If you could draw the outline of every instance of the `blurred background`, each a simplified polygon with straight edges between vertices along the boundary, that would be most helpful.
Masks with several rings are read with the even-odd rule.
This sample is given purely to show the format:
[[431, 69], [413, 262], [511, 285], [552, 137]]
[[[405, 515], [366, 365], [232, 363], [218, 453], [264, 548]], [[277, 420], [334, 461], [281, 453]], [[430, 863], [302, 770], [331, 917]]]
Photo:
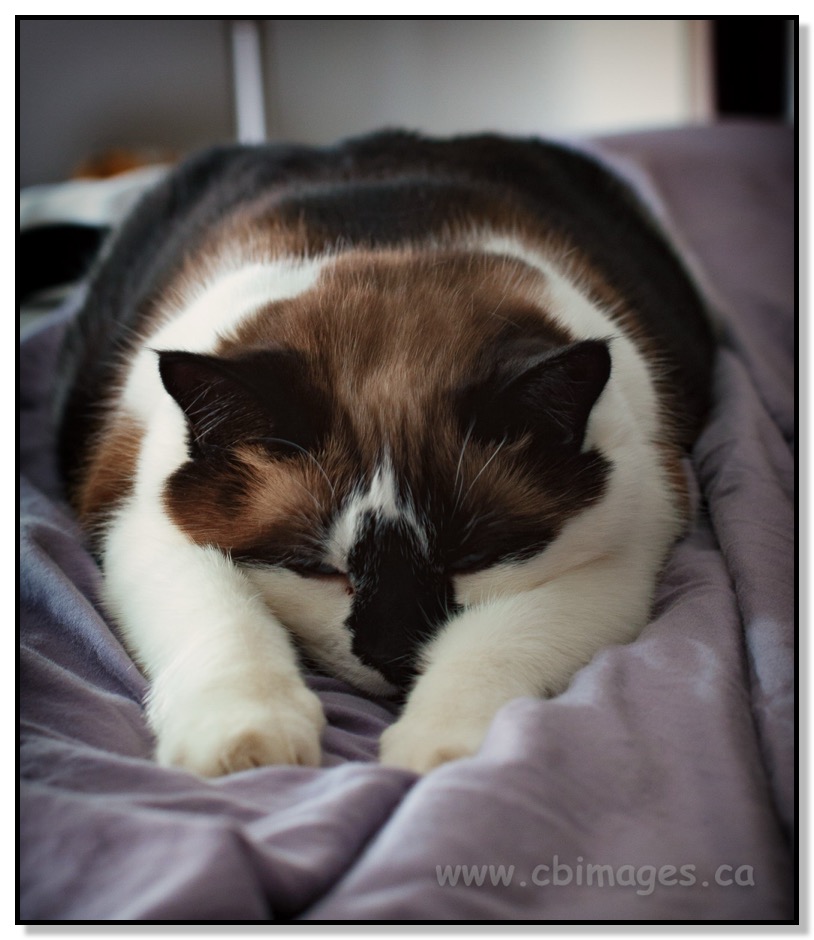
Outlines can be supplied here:
[[375, 128], [400, 126], [435, 134], [488, 130], [562, 137], [606, 134], [741, 116], [789, 121], [794, 111], [796, 21], [786, 17], [726, 17], [719, 19], [270, 19], [266, 20], [19, 18], [19, 185], [60, 181], [75, 175], [105, 175], [133, 164], [171, 159], [202, 145], [228, 140], [289, 140], [324, 144]]

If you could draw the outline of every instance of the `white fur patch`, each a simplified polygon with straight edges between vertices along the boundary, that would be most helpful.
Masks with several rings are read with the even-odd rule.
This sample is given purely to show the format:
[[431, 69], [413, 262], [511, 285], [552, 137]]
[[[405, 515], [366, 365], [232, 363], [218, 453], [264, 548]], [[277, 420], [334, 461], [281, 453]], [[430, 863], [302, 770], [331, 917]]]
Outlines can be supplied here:
[[203, 775], [215, 775], [269, 763], [318, 764], [320, 756], [319, 738], [325, 721], [318, 698], [305, 687], [289, 635], [260, 599], [242, 572], [217, 550], [194, 545], [170, 522], [160, 503], [145, 486], [119, 509], [109, 528], [104, 546], [105, 604], [116, 617], [127, 640], [152, 682], [147, 714], [158, 739], [158, 761], [181, 766]]

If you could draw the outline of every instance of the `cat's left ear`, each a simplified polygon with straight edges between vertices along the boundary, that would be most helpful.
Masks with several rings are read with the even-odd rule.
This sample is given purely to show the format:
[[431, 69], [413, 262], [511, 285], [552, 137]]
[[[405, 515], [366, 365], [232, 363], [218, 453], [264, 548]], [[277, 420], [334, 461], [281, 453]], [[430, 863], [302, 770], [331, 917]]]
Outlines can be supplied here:
[[566, 455], [580, 452], [589, 416], [610, 376], [611, 359], [607, 341], [602, 340], [586, 340], [537, 354], [509, 357], [501, 362], [492, 376], [469, 397], [470, 420], [474, 419], [474, 429], [480, 436], [498, 441], [507, 436], [518, 438], [529, 433], [538, 447], [554, 455]]

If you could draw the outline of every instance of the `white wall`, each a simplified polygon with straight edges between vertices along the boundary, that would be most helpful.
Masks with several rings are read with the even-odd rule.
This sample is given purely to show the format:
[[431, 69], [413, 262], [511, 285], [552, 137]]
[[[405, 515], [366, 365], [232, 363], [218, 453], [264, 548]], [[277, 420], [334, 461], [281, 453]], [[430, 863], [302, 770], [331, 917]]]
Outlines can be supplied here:
[[315, 20], [265, 21], [268, 126], [272, 136], [319, 143], [385, 125], [399, 125], [438, 134], [492, 129], [505, 132], [560, 135], [609, 131], [675, 123], [704, 116], [693, 62], [698, 33], [691, 20]]

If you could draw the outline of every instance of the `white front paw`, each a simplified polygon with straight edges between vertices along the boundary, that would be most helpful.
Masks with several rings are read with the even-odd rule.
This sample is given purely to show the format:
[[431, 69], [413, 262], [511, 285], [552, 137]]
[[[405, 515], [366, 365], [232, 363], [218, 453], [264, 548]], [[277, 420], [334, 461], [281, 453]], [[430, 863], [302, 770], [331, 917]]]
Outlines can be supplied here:
[[216, 776], [271, 764], [318, 766], [321, 758], [320, 737], [326, 722], [320, 701], [310, 690], [303, 686], [263, 697], [223, 689], [200, 693], [193, 699], [183, 703], [161, 702], [160, 713], [153, 722], [158, 738], [156, 758], [163, 765], [181, 767], [203, 776]]
[[383, 733], [380, 743], [380, 762], [386, 765], [408, 769], [418, 773], [425, 773], [441, 764], [474, 754], [479, 748], [487, 732], [491, 719], [473, 716], [457, 716], [453, 718], [442, 714], [427, 717], [408, 712]]

